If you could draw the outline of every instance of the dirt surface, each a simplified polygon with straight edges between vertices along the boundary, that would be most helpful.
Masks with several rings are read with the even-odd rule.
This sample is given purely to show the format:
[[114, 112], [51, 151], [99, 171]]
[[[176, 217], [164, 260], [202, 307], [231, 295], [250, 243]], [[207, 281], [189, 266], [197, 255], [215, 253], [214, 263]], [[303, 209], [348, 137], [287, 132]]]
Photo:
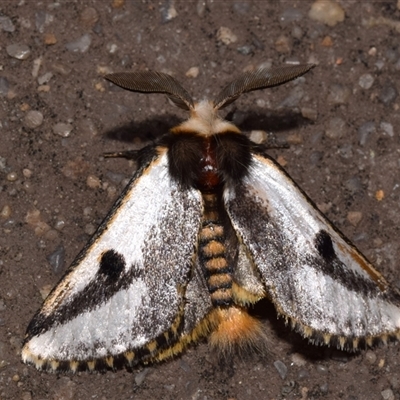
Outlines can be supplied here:
[[[265, 355], [253, 354], [220, 361], [203, 342], [188, 349], [182, 356], [165, 363], [129, 372], [124, 370], [102, 374], [51, 375], [20, 363], [21, 345], [27, 325], [43, 299], [107, 213], [136, 167], [133, 163], [119, 159], [103, 159], [104, 152], [139, 148], [186, 116], [159, 95], [139, 95], [114, 88], [100, 77], [107, 72], [149, 68], [171, 73], [197, 98], [214, 95], [235, 75], [264, 63], [313, 62], [319, 66], [298, 81], [278, 88], [246, 95], [225, 111], [245, 132], [265, 131], [277, 141], [289, 142], [290, 149], [278, 148], [270, 152], [323, 211], [343, 231], [394, 285], [399, 286], [400, 227], [400, 141], [399, 137], [400, 5], [395, 1], [370, 2], [339, 1], [338, 20], [319, 22], [309, 16], [313, 1], [159, 1], [15, 1], [0, 2], [0, 135], [0, 399], [236, 399], [400, 399], [400, 347], [394, 344], [353, 355], [309, 344], [284, 325], [270, 304], [260, 304], [271, 351]], [[232, 31], [221, 35], [221, 27]]]

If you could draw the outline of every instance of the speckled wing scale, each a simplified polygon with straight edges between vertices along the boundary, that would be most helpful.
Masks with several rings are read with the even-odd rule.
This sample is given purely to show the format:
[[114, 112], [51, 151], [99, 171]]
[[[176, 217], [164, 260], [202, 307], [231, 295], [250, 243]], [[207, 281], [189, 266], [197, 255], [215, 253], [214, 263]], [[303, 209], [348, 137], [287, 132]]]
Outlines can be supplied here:
[[29, 324], [22, 351], [23, 361], [49, 371], [100, 370], [160, 361], [180, 353], [186, 345], [204, 337], [224, 353], [235, 347], [252, 346], [265, 339], [262, 324], [248, 313], [248, 308], [266, 296], [291, 326], [312, 342], [352, 350], [400, 336], [400, 296], [356, 249], [327, 221], [277, 163], [268, 157], [234, 125], [218, 117], [218, 110], [228, 105], [244, 93], [282, 84], [306, 73], [314, 65], [298, 65], [247, 72], [224, 88], [214, 101], [194, 102], [186, 90], [170, 75], [150, 71], [107, 75], [106, 79], [130, 91], [166, 94], [177, 106], [190, 111], [190, 118], [173, 129], [155, 144], [135, 153], [125, 153], [138, 159], [139, 169], [102, 224]]

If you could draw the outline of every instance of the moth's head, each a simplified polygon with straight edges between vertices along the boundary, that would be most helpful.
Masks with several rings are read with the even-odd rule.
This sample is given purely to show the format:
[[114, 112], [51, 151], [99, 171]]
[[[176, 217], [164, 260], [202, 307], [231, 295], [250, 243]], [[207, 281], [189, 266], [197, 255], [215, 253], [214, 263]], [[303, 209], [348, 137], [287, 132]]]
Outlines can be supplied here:
[[222, 119], [218, 116], [218, 111], [235, 101], [241, 94], [279, 85], [294, 79], [304, 74], [314, 67], [314, 64], [285, 65], [278, 68], [260, 68], [254, 71], [244, 73], [226, 86], [216, 97], [213, 101], [202, 101], [195, 103], [187, 90], [183, 88], [177, 80], [168, 74], [154, 71], [143, 71], [124, 73], [116, 73], [105, 75], [106, 79], [125, 89], [137, 92], [152, 93], [165, 93], [175, 105], [190, 112], [190, 118], [175, 129], [193, 132], [203, 135], [211, 135], [226, 132], [240, 132], [236, 126], [229, 122]]
[[215, 107], [214, 102], [209, 100], [203, 100], [194, 104], [190, 111], [190, 118], [179, 125], [172, 129], [172, 133], [193, 133], [200, 136], [210, 136], [227, 132], [241, 133], [240, 131], [234, 124], [223, 119], [218, 114], [219, 109]]

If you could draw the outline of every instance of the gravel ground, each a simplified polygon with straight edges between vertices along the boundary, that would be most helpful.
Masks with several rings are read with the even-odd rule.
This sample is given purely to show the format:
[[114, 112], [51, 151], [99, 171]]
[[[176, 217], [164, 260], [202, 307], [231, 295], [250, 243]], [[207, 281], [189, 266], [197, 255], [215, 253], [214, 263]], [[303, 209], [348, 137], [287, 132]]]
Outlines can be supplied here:
[[141, 95], [117, 90], [102, 79], [103, 73], [147, 68], [171, 73], [197, 98], [214, 95], [235, 75], [266, 62], [276, 66], [289, 62], [315, 62], [318, 67], [301, 79], [278, 88], [246, 95], [225, 111], [255, 139], [271, 137], [290, 144], [290, 149], [274, 149], [271, 153], [341, 231], [345, 233], [394, 285], [400, 286], [399, 256], [400, 142], [399, 92], [400, 88], [400, 2], [316, 1], [137, 1], [121, 0], [57, 1], [3, 0], [0, 5], [0, 228], [0, 400], [9, 399], [217, 399], [400, 399], [400, 357], [398, 344], [352, 354], [310, 345], [278, 320], [272, 306], [264, 303], [259, 306], [270, 341], [268, 355], [234, 356], [226, 362], [219, 361], [204, 342], [189, 348], [182, 356], [168, 362], [143, 369], [96, 374], [54, 375], [40, 372], [20, 362], [20, 350], [26, 326], [48, 292], [99, 224], [136, 168], [126, 160], [102, 158], [104, 152], [139, 148], [186, 116], [159, 95]]

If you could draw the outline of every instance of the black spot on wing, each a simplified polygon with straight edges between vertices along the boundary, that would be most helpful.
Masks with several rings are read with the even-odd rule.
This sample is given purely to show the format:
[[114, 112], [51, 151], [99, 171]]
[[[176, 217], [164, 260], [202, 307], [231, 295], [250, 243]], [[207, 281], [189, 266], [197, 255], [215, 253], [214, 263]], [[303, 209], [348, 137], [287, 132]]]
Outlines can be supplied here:
[[117, 281], [121, 274], [124, 270], [126, 265], [124, 257], [120, 254], [113, 250], [109, 250], [104, 252], [101, 258], [99, 269], [97, 273], [99, 276], [103, 276], [104, 280], [106, 284], [110, 284]]
[[315, 240], [315, 246], [319, 254], [327, 261], [333, 260], [336, 256], [333, 246], [332, 240], [329, 234], [324, 230], [320, 230], [316, 235]]

